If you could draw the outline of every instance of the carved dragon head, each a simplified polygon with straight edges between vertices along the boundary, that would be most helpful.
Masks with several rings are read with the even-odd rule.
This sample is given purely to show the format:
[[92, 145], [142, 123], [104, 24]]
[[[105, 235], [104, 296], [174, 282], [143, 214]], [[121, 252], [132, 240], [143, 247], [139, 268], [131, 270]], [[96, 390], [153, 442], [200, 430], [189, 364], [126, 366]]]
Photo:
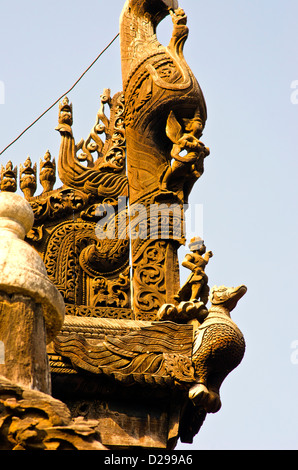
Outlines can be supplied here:
[[219, 306], [223, 307], [227, 309], [231, 312], [236, 306], [241, 297], [243, 297], [247, 291], [247, 287], [245, 285], [241, 285], [237, 287], [231, 287], [229, 288], [225, 286], [215, 286], [211, 289], [209, 299], [213, 307], [214, 306]]

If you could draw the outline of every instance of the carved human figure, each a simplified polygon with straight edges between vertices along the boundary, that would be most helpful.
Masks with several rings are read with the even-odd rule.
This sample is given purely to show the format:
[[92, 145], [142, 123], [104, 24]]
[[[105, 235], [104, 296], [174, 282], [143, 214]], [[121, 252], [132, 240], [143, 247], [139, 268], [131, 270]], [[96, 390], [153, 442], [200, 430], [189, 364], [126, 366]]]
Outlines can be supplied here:
[[[171, 111], [167, 120], [166, 133], [168, 138], [172, 141], [173, 145], [171, 152], [172, 163], [167, 168], [161, 179], [161, 189], [165, 190], [172, 185], [173, 180], [183, 180], [187, 181], [191, 187], [192, 182], [197, 180], [204, 173], [204, 160], [210, 153], [209, 149], [199, 140], [202, 135], [203, 125], [199, 113], [193, 119], [182, 119], [182, 126], [178, 121], [173, 111]], [[177, 193], [178, 197], [186, 201], [188, 192], [186, 183]], [[180, 155], [184, 150], [187, 155]]]
[[213, 254], [210, 250], [206, 254], [206, 247], [203, 240], [199, 237], [195, 237], [190, 241], [189, 247], [192, 253], [187, 254], [181, 264], [192, 271], [186, 282], [175, 297], [175, 300], [179, 302], [185, 301], [200, 300], [206, 305], [209, 293], [208, 278], [205, 272], [205, 268]]

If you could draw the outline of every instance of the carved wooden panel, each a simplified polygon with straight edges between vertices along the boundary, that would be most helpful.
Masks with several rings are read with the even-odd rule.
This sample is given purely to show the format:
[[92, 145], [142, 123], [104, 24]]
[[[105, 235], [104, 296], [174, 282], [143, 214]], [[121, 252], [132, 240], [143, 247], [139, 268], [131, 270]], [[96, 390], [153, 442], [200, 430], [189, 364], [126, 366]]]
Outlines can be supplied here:
[[[95, 122], [87, 139], [75, 143], [71, 127], [73, 122], [73, 108], [66, 97], [59, 105], [58, 131], [61, 135], [61, 141], [58, 166], [48, 150], [40, 161], [39, 178], [43, 190], [41, 194], [34, 196], [37, 186], [37, 164], [32, 164], [30, 156], [20, 168], [20, 188], [33, 209], [35, 220], [33, 228], [27, 235], [26, 240], [35, 247], [44, 261], [49, 277], [63, 296], [66, 307], [66, 315], [134, 319], [131, 307], [131, 291], [129, 257], [129, 238], [126, 232], [126, 214], [128, 190], [128, 184], [125, 172], [125, 155], [124, 100], [122, 92], [111, 98], [109, 89], [105, 89], [101, 97], [100, 107]], [[97, 225], [106, 217], [106, 207], [112, 208], [113, 212], [110, 224], [114, 224], [120, 217], [119, 213], [124, 212], [124, 236], [118, 236], [121, 229], [119, 223], [113, 237], [101, 238], [97, 236]], [[1, 166], [1, 190], [15, 191], [17, 187], [17, 170], [9, 161], [6, 167]], [[58, 176], [62, 184], [61, 188], [53, 189]], [[109, 119], [105, 112], [105, 107], [109, 107]]]

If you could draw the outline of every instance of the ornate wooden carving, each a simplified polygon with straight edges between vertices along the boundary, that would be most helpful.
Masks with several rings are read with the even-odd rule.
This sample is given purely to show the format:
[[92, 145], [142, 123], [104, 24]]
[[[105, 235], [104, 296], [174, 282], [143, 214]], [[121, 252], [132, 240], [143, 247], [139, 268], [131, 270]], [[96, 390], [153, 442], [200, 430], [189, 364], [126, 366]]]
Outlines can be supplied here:
[[[56, 355], [70, 359], [74, 371], [80, 369], [97, 374], [103, 374], [114, 378], [126, 384], [143, 383], [162, 386], [179, 385], [187, 390], [186, 384], [195, 383], [194, 371], [191, 360], [192, 348], [192, 326], [181, 326], [171, 322], [158, 322], [154, 323], [144, 322], [135, 325], [133, 330], [129, 331], [132, 325], [127, 324], [128, 331], [124, 334], [117, 330], [114, 323], [104, 322], [96, 322], [97, 334], [93, 334], [92, 338], [85, 337], [87, 326], [82, 334], [75, 333], [71, 334], [65, 334], [64, 329], [54, 342], [53, 349]], [[110, 334], [108, 334], [108, 327], [110, 327]], [[85, 329], [81, 325], [81, 331]], [[71, 321], [75, 321], [70, 319], [65, 322]], [[99, 338], [103, 335], [103, 339]]]
[[44, 160], [40, 159], [40, 182], [43, 188], [44, 192], [47, 192], [53, 190], [54, 185], [56, 181], [56, 166], [55, 159], [52, 159], [51, 155], [49, 151], [47, 151], [43, 159]]
[[95, 421], [87, 421], [82, 418], [76, 419], [72, 419], [70, 412], [65, 404], [60, 401], [53, 398], [50, 395], [33, 390], [28, 390], [8, 380], [4, 377], [0, 375], [0, 450], [105, 450], [106, 448], [102, 445], [99, 432], [97, 428], [99, 422]]
[[[191, 386], [196, 384], [192, 362], [193, 326], [189, 325], [181, 325], [170, 322], [157, 322], [87, 318], [67, 316], [61, 332], [49, 349], [51, 370], [54, 378], [53, 385], [54, 393], [63, 396], [74, 417], [83, 414], [86, 418], [98, 420], [103, 443], [108, 446], [134, 446], [174, 448], [181, 432], [189, 428], [188, 420], [183, 423], [183, 410], [188, 399], [188, 391]], [[194, 414], [202, 413], [199, 409]]]
[[[177, 7], [176, 2], [168, 2], [160, 0], [149, 2], [130, 0], [125, 6], [121, 16], [120, 30], [122, 62], [123, 87], [126, 106], [125, 117], [127, 156], [127, 171], [131, 206], [141, 204], [149, 211], [150, 205], [162, 202], [166, 207], [175, 205], [181, 208], [180, 227], [180, 237], [176, 238], [171, 222], [169, 236], [154, 242], [149, 235], [143, 240], [137, 239], [132, 241], [133, 278], [134, 292], [134, 310], [136, 317], [152, 319], [162, 305], [173, 300], [174, 295], [179, 288], [179, 279], [177, 267], [177, 250], [184, 241], [183, 220], [183, 204], [187, 203], [189, 194], [194, 183], [203, 174], [203, 161], [209, 152], [200, 140], [207, 116], [204, 98], [198, 83], [183, 57], [183, 47], [188, 35], [187, 19], [183, 10]], [[157, 41], [156, 28], [159, 22], [170, 13], [173, 21], [173, 32], [169, 47], [164, 47]], [[149, 217], [145, 212], [145, 225]], [[181, 151], [186, 151], [186, 155], [182, 156]]]
[[199, 299], [206, 305], [208, 301], [209, 289], [208, 278], [205, 272], [205, 268], [213, 254], [210, 250], [206, 254], [206, 248], [203, 240], [199, 237], [195, 237], [190, 241], [189, 247], [192, 253], [186, 255], [182, 263], [183, 266], [191, 270], [191, 273], [186, 282], [178, 292], [175, 298], [176, 302], [197, 300]]
[[[182, 265], [192, 271], [185, 285], [180, 288], [177, 250], [185, 241], [185, 209], [193, 186], [204, 173], [204, 160], [210, 153], [201, 140], [207, 117], [206, 105], [201, 88], [185, 60], [183, 50], [188, 34], [186, 14], [176, 0], [126, 0], [120, 22], [120, 35], [123, 91], [112, 96], [109, 88], [103, 91], [95, 121], [87, 138], [76, 142], [73, 133], [73, 107], [66, 96], [59, 105], [57, 130], [62, 138], [57, 162], [48, 150], [40, 160], [39, 179], [42, 189], [37, 196], [37, 165], [28, 157], [19, 170], [19, 187], [34, 212], [34, 223], [25, 239], [40, 254], [49, 279], [63, 297], [66, 315], [63, 327], [47, 347], [53, 383], [53, 395], [67, 401], [68, 411], [63, 403], [28, 393], [0, 377], [0, 435], [8, 448], [37, 449], [100, 449], [99, 430], [104, 444], [119, 447], [135, 446], [173, 448], [179, 436], [183, 442], [191, 442], [209, 412], [217, 412], [221, 405], [219, 390], [223, 379], [241, 362], [245, 346], [242, 334], [230, 318], [230, 313], [246, 290], [244, 286], [236, 289], [218, 288], [211, 290], [211, 309], [207, 307], [209, 288], [205, 267], [212, 255], [197, 236], [191, 241], [190, 250]], [[17, 192], [17, 170], [9, 161], [5, 167], [1, 166], [1, 191]], [[168, 47], [158, 43], [156, 27], [167, 15], [171, 16], [174, 27]], [[2, 400], [1, 390], [9, 390], [9, 401]], [[74, 420], [83, 414], [84, 422]], [[55, 189], [58, 179], [61, 186]]]
[[[39, 180], [43, 190], [39, 195], [34, 196], [37, 186], [37, 165], [32, 163], [29, 156], [20, 168], [19, 186], [34, 211], [34, 225], [25, 239], [34, 246], [44, 261], [49, 277], [62, 294], [66, 305], [66, 313], [74, 315], [121, 318], [134, 318], [131, 307], [131, 289], [129, 267], [129, 240], [127, 226], [127, 206], [128, 182], [125, 173], [125, 157], [126, 147], [124, 123], [124, 100], [123, 93], [117, 93], [113, 98], [106, 88], [100, 98], [100, 107], [96, 117], [96, 121], [88, 137], [75, 143], [71, 127], [73, 122], [73, 108], [67, 97], [59, 104], [58, 130], [61, 135], [61, 142], [57, 168], [59, 178], [63, 184], [59, 189], [54, 189], [56, 178], [56, 162], [48, 150], [40, 161]], [[9, 161], [5, 168], [1, 165], [1, 190], [15, 192], [17, 188], [17, 170]], [[96, 231], [97, 224], [105, 217], [107, 205], [113, 208], [111, 224], [116, 226], [115, 237], [100, 239]], [[105, 107], [109, 108], [109, 119], [106, 114]]]
[[20, 189], [21, 189], [23, 193], [25, 198], [28, 199], [33, 196], [37, 188], [36, 175], [37, 177], [37, 169], [36, 164], [35, 162], [32, 168], [32, 163], [30, 157], [28, 156], [24, 164], [24, 166], [20, 164]]
[[[76, 146], [73, 136], [71, 127], [73, 122], [72, 106], [66, 97], [59, 106], [59, 123], [57, 129], [60, 133], [62, 138], [59, 156], [58, 170], [61, 181], [67, 186], [80, 189], [97, 197], [100, 196], [104, 199], [109, 198], [116, 198], [127, 193], [127, 179], [125, 175], [125, 138], [123, 117], [124, 107], [122, 94], [118, 93], [111, 99], [106, 97], [106, 95], [102, 95], [101, 100], [101, 106], [97, 115], [97, 119], [88, 138], [85, 141], [81, 140]], [[109, 106], [111, 115], [109, 121], [104, 114], [104, 106], [107, 102]], [[104, 145], [99, 135], [105, 133], [105, 141]], [[94, 161], [92, 154], [96, 152], [97, 159]], [[79, 156], [76, 155], [79, 150], [84, 150]], [[87, 162], [87, 167], [81, 164], [85, 161]], [[104, 124], [99, 124], [101, 119]]]
[[207, 316], [203, 323], [196, 329], [193, 350], [193, 360], [197, 384], [190, 389], [189, 394], [190, 398], [197, 404], [208, 412], [216, 413], [220, 408], [221, 404], [219, 390], [223, 381], [230, 372], [240, 364], [244, 355], [245, 349], [245, 343], [243, 335], [237, 326], [230, 318], [230, 313], [236, 306], [239, 299], [245, 294], [247, 290], [246, 286], [242, 285], [236, 288], [228, 288], [224, 286], [219, 287], [215, 286], [212, 289], [210, 299], [212, 304]]
[[15, 192], [17, 188], [17, 167], [13, 168], [12, 162], [10, 161], [6, 164], [5, 168], [2, 164], [1, 167], [1, 191]]
[[[34, 211], [35, 223], [27, 238], [42, 256], [50, 278], [63, 295], [67, 311], [74, 315], [107, 316], [106, 307], [110, 307], [109, 316], [149, 320], [155, 320], [161, 306], [175, 301], [175, 295], [180, 288], [177, 249], [185, 242], [184, 225], [184, 208], [192, 186], [203, 172], [203, 162], [208, 152], [200, 140], [207, 116], [204, 98], [198, 83], [184, 59], [183, 48], [188, 32], [186, 15], [176, 4], [157, 0], [149, 4], [132, 0], [124, 6], [120, 24], [120, 30], [123, 82], [123, 91], [111, 96], [109, 88], [103, 91], [96, 119], [88, 137], [76, 143], [72, 132], [73, 107], [66, 96], [60, 104], [57, 129], [62, 136], [57, 167], [62, 187], [54, 190], [56, 178], [56, 163], [49, 151], [40, 159], [39, 180], [43, 189], [40, 195], [34, 196], [37, 185], [37, 170], [29, 158], [20, 168], [20, 188]], [[157, 23], [168, 14], [172, 15], [173, 35], [168, 47], [162, 46], [157, 40], [155, 32]], [[15, 173], [8, 167], [1, 184], [14, 189]], [[101, 220], [105, 225], [104, 234], [113, 236], [100, 237], [96, 227]], [[129, 254], [131, 249], [132, 292], [128, 278]], [[111, 217], [107, 218], [107, 207], [112, 209]], [[120, 292], [122, 300], [116, 300]], [[127, 153], [127, 176], [125, 157]]]

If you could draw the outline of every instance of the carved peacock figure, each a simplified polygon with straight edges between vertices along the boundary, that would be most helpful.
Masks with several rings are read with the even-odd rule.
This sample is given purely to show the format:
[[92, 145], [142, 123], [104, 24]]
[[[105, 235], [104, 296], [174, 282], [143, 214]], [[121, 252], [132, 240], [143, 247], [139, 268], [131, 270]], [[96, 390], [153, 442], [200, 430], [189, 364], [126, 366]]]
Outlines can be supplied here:
[[207, 316], [200, 326], [196, 329], [193, 350], [193, 361], [197, 383], [189, 390], [189, 396], [198, 406], [202, 407], [208, 412], [216, 413], [220, 408], [221, 404], [219, 390], [223, 381], [229, 373], [239, 365], [244, 355], [245, 349], [245, 343], [243, 335], [237, 326], [230, 318], [230, 313], [236, 306], [240, 298], [245, 294], [247, 290], [246, 286], [242, 285], [236, 288], [228, 288], [224, 286], [214, 286], [211, 291], [210, 297], [211, 305]]

